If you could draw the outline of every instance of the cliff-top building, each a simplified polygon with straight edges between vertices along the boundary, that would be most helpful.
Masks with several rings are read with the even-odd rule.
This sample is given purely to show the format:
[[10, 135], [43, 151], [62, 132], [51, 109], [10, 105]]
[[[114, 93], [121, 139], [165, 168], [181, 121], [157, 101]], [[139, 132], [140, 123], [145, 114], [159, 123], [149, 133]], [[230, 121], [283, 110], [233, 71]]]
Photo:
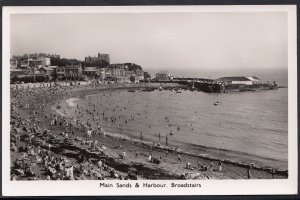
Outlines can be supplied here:
[[159, 81], [166, 81], [173, 80], [173, 76], [172, 74], [167, 72], [168, 71], [162, 71], [158, 73], [156, 73], [156, 80]]
[[12, 56], [11, 63], [10, 61], [11, 67], [12, 68], [19, 68], [23, 69], [38, 68], [49, 66], [51, 65], [51, 58], [54, 57], [59, 57], [59, 55], [46, 54], [42, 54], [40, 53], [38, 54], [25, 54], [21, 56]]
[[90, 57], [92, 56], [85, 57], [85, 61], [88, 62], [95, 62], [103, 60], [104, 61], [108, 63], [109, 65], [110, 63], [110, 58], [109, 54], [101, 54], [99, 52], [97, 58], [96, 56]]

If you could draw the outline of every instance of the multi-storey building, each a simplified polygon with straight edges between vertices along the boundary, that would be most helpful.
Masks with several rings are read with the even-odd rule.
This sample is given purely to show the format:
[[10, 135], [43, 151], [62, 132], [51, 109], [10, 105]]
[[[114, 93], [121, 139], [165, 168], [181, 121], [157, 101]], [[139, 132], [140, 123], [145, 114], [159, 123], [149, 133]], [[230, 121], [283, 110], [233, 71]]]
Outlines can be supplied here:
[[38, 60], [41, 61], [41, 65], [44, 67], [49, 66], [51, 65], [51, 61], [50, 58], [46, 57], [38, 57]]
[[32, 54], [26, 54], [19, 56], [12, 56], [11, 61], [11, 67], [15, 67], [25, 69], [33, 68], [37, 68], [49, 66], [51, 65], [51, 58], [54, 58], [59, 59], [60, 57], [60, 55], [54, 54], [36, 53]]
[[42, 67], [38, 70], [41, 74], [49, 76], [50, 78], [51, 79], [55, 72], [56, 66], [45, 66], [47, 67]]
[[96, 56], [90, 57], [92, 56], [85, 57], [85, 61], [88, 62], [95, 62], [103, 60], [104, 61], [108, 63], [109, 65], [110, 61], [110, 57], [109, 54], [101, 54], [99, 52], [97, 58]]
[[16, 59], [10, 59], [10, 68], [14, 68], [13, 69], [17, 68], [18, 64], [18, 60]]
[[116, 81], [120, 82], [124, 82], [126, 81], [125, 70], [121, 68], [111, 68], [111, 77], [115, 79]]
[[98, 77], [99, 73], [97, 67], [85, 67], [83, 71], [83, 74], [91, 78], [95, 78]]
[[144, 80], [144, 71], [139, 69], [136, 69], [135, 72], [135, 82], [140, 82], [138, 81]]
[[156, 80], [161, 81], [166, 81], [173, 80], [173, 76], [172, 74], [167, 72], [168, 71], [162, 71], [158, 73], [156, 73]]
[[55, 67], [53, 75], [54, 74], [56, 74], [58, 80], [67, 79], [79, 80], [81, 78], [82, 74], [82, 69], [81, 65], [65, 65], [67, 66]]
[[99, 68], [99, 78], [101, 81], [105, 80], [106, 76], [106, 69], [105, 68], [101, 68], [100, 70]]
[[66, 65], [64, 68], [65, 77], [68, 79], [74, 79], [79, 80], [81, 78], [82, 74], [82, 66], [80, 65]]

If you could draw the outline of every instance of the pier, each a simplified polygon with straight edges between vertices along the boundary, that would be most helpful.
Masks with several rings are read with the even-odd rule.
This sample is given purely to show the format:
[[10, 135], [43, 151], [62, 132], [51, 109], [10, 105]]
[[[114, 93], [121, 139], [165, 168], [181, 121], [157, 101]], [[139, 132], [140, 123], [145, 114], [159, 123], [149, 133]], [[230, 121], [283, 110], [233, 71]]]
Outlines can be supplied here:
[[192, 90], [193, 91], [199, 91], [209, 93], [221, 93], [225, 92], [225, 87], [224, 83], [220, 81], [216, 81], [212, 79], [196, 78], [174, 78], [173, 80], [167, 81], [155, 81], [164, 83], [168, 82], [172, 83], [176, 83], [184, 85], [188, 87], [188, 89]]
[[237, 84], [227, 83], [226, 81], [210, 79], [198, 78], [174, 78], [173, 80], [165, 81], [152, 81], [150, 82], [171, 83], [176, 83], [187, 86], [189, 90], [195, 91], [199, 91], [207, 93], [217, 93], [238, 92], [253, 91], [264, 90], [270, 90], [287, 87], [286, 86], [280, 85], [279, 85], [275, 82], [264, 82], [249, 84], [241, 84], [243, 83]]

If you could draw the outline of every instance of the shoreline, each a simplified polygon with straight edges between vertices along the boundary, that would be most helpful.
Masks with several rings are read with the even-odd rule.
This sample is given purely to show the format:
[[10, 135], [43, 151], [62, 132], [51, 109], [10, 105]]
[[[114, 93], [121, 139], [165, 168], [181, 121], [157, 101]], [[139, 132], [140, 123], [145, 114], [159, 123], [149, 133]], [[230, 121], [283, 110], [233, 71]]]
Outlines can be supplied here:
[[[145, 141], [131, 137], [127, 135], [123, 135], [120, 133], [115, 133], [107, 132], [106, 130], [106, 135], [115, 139], [118, 139], [130, 141], [134, 141], [134, 143], [139, 143], [150, 147], [153, 146], [156, 148], [163, 150], [171, 151], [176, 153], [183, 154], [209, 160], [217, 161], [221, 161], [221, 162], [235, 165], [246, 168], [250, 165], [242, 162], [243, 161], [238, 161], [226, 159], [220, 159], [215, 157], [202, 155], [187, 151], [187, 150], [170, 145], [171, 146], [162, 145], [158, 146], [158, 144], [153, 141]], [[256, 166], [254, 163], [253, 167], [254, 169], [268, 171], [272, 172], [272, 167], [270, 166]], [[72, 97], [72, 98], [65, 100], [68, 104], [70, 106], [75, 106], [73, 102], [74, 101], [78, 99], [78, 97]], [[287, 176], [289, 170], [281, 169], [280, 170], [276, 170], [276, 173]], [[130, 88], [124, 87], [126, 88], [112, 88], [115, 89], [124, 90]], [[218, 148], [203, 146], [200, 145], [203, 148], [211, 148], [216, 149]], [[93, 95], [96, 93], [91, 93], [93, 94], [86, 94], [85, 96]], [[53, 108], [56, 112], [60, 112], [58, 110]], [[137, 90], [140, 87], [136, 87]], [[71, 99], [73, 101], [68, 101]], [[225, 149], [223, 150], [230, 151]], [[102, 90], [105, 91], [107, 90]]]
[[[112, 139], [112, 143], [116, 144], [116, 146], [124, 144], [123, 146], [129, 146], [124, 148], [129, 153], [128, 157], [133, 157], [134, 152], [130, 152], [130, 147], [133, 147], [140, 151], [144, 150], [146, 152], [153, 152], [159, 155], [164, 155], [167, 150], [170, 158], [164, 158], [162, 162], [167, 162], [158, 166], [157, 166], [147, 162], [145, 156], [140, 159], [136, 159], [144, 165], [145, 170], [153, 169], [157, 168], [156, 171], [168, 171], [169, 159], [174, 160], [176, 163], [176, 158], [178, 154], [188, 158], [185, 160], [202, 160], [200, 161], [207, 164], [212, 161], [217, 162], [220, 160], [200, 155], [191, 154], [185, 150], [177, 149], [175, 151], [175, 147], [169, 147], [162, 145], [160, 147], [156, 147], [155, 143], [147, 141], [143, 141], [136, 139], [131, 138], [127, 136], [107, 132], [106, 136], [108, 136]], [[193, 174], [198, 173], [200, 179], [227, 179], [231, 177], [231, 173], [222, 172], [224, 173], [214, 172], [205, 172], [194, 170], [177, 170], [178, 166], [171, 161], [172, 166], [174, 169], [169, 171], [174, 175], [170, 175], [178, 178], [182, 175], [182, 171], [187, 171]], [[120, 89], [129, 89], [134, 87], [122, 87], [108, 88], [90, 87], [86, 88], [78, 88], [70, 89], [70, 94], [65, 94], [60, 100], [67, 101], [65, 100], [73, 99], [79, 96], [83, 96], [97, 93], [100, 91]], [[239, 171], [245, 171], [249, 165], [243, 163], [227, 160], [225, 159], [220, 161], [225, 164], [223, 168], [227, 167]], [[253, 165], [253, 173], [257, 174], [257, 176], [263, 176], [260, 178], [271, 178], [271, 168], [260, 168]], [[277, 170], [274, 174], [280, 178], [285, 178], [288, 174], [287, 170]], [[130, 166], [130, 159], [126, 165], [126, 161], [122, 160], [123, 161], [117, 161], [118, 165], [124, 165]], [[54, 98], [50, 99], [48, 105], [58, 100]], [[233, 175], [232, 177], [235, 179], [239, 179], [244, 176], [240, 176]], [[138, 86], [135, 88], [142, 88], [148, 86]], [[54, 107], [50, 105], [50, 111]], [[116, 161], [110, 161], [111, 164]], [[119, 151], [116, 149], [114, 153]], [[52, 110], [57, 112], [57, 109]], [[153, 146], [156, 148], [153, 151]], [[66, 91], [66, 88], [62, 89]], [[208, 177], [204, 176], [208, 174]]]

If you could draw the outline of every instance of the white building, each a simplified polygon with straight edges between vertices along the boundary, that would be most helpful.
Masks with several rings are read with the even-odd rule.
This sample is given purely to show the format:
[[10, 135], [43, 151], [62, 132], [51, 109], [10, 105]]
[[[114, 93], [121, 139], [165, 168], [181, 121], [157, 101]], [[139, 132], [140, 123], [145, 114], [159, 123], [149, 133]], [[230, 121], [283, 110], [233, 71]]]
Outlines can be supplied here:
[[138, 81], [144, 80], [144, 71], [142, 70], [137, 69], [135, 72], [135, 82], [140, 82]]
[[252, 80], [252, 84], [261, 84], [262, 82], [260, 79], [255, 76], [248, 76], [245, 78], [248, 78], [251, 82]]
[[44, 67], [52, 65], [51, 64], [50, 60], [51, 62], [50, 58], [46, 57], [39, 57], [38, 60], [41, 61], [41, 65]]
[[241, 76], [238, 76], [234, 77], [224, 77], [217, 79], [217, 80], [225, 82], [225, 84], [234, 85], [253, 85], [253, 82], [249, 79], [247, 77]]

